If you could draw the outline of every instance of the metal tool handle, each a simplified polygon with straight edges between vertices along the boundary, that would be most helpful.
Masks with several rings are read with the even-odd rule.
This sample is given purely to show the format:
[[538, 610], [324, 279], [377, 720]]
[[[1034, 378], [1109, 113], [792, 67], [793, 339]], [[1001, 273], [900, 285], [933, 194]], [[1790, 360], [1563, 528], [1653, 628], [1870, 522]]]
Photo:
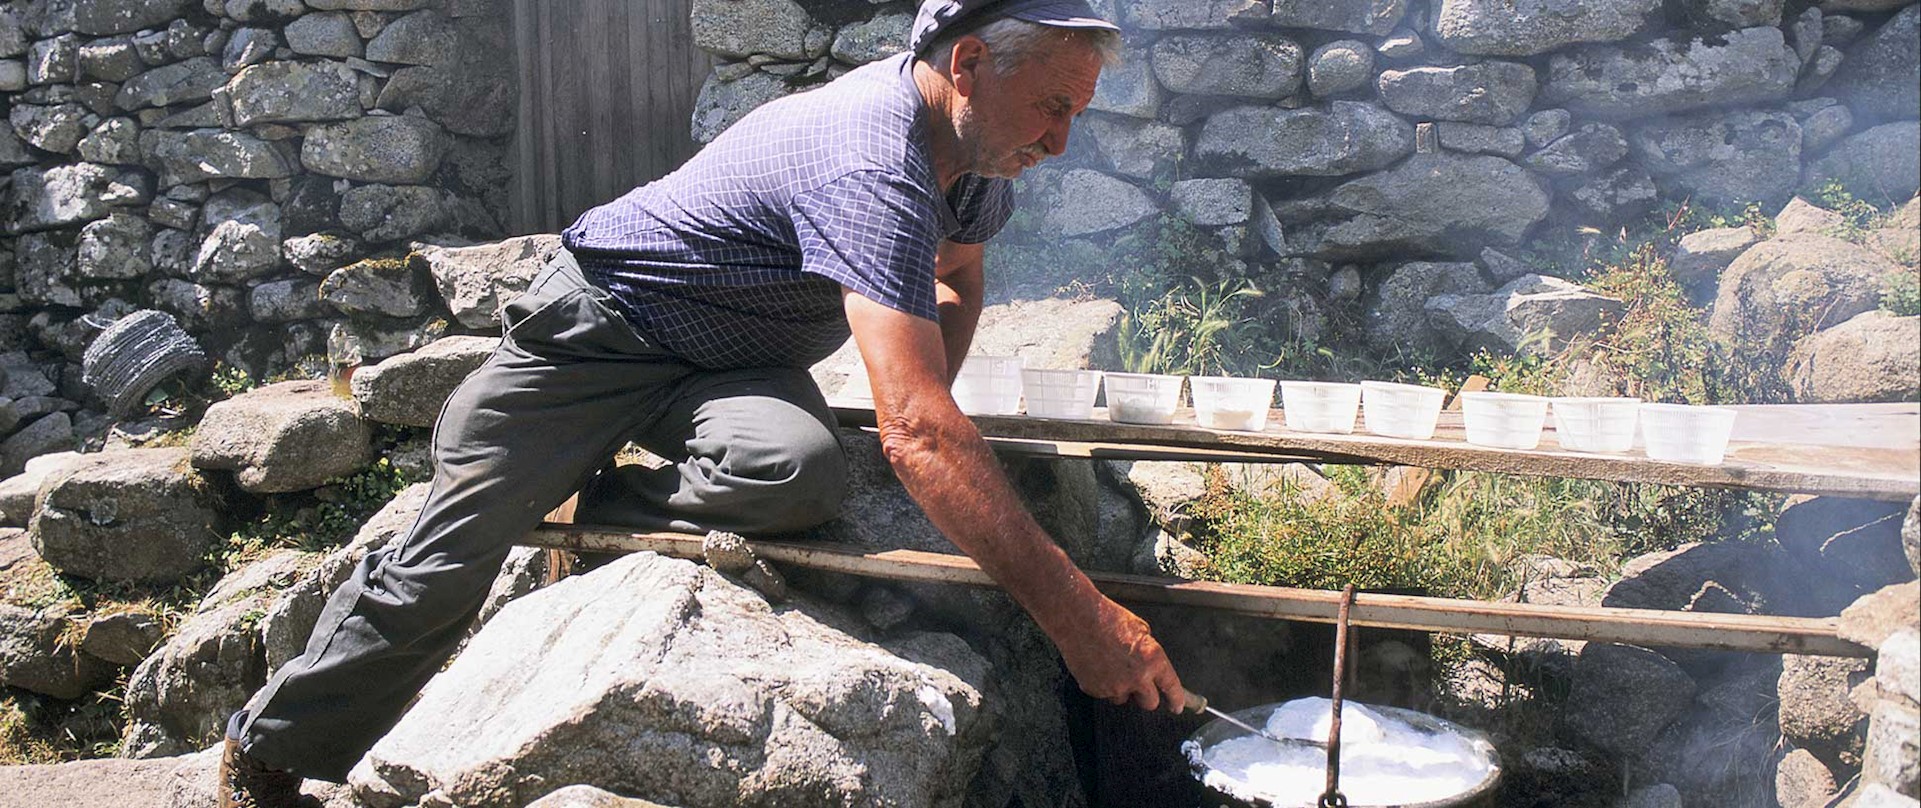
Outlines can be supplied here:
[[1208, 705], [1208, 700], [1202, 695], [1183, 687], [1184, 697], [1184, 704], [1181, 714], [1198, 714], [1204, 712]]

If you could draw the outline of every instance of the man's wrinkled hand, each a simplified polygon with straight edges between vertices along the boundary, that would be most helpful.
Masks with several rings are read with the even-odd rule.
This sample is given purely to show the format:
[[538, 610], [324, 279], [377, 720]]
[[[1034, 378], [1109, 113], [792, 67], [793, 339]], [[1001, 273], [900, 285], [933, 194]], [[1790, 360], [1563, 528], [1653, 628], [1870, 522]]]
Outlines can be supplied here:
[[1083, 691], [1092, 696], [1116, 705], [1131, 704], [1146, 710], [1167, 709], [1178, 712], [1183, 705], [1185, 691], [1179, 678], [1147, 623], [1127, 609], [1105, 597], [1098, 597], [1092, 628], [1056, 640], [1070, 671]]

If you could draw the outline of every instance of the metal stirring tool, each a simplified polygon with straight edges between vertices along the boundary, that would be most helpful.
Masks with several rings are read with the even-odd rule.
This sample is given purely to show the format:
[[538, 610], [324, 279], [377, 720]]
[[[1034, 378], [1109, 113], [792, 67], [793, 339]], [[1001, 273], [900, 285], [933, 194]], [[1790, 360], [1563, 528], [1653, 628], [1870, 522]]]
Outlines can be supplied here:
[[1182, 713], [1196, 713], [1205, 712], [1246, 731], [1282, 746], [1327, 749], [1327, 742], [1306, 739], [1278, 737], [1211, 706], [1205, 697], [1190, 690], [1185, 690], [1185, 701]]

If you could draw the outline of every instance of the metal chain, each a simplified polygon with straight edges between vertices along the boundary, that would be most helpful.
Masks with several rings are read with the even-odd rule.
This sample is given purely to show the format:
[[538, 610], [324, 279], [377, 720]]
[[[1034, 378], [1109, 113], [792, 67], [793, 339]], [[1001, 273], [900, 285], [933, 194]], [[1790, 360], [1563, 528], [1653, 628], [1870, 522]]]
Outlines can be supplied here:
[[1319, 799], [1319, 808], [1348, 808], [1348, 800], [1339, 790], [1340, 742], [1342, 722], [1343, 690], [1347, 661], [1349, 616], [1354, 597], [1354, 586], [1350, 583], [1344, 587], [1339, 605], [1336, 627], [1336, 644], [1331, 699], [1331, 719], [1327, 745], [1326, 789]]

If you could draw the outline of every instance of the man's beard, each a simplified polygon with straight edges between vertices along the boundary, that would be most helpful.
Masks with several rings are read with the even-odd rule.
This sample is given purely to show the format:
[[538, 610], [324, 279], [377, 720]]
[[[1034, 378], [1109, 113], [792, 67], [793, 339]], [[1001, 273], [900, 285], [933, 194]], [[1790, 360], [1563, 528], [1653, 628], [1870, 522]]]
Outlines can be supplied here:
[[956, 123], [957, 137], [964, 151], [967, 171], [981, 176], [1011, 179], [1016, 178], [1023, 169], [1022, 155], [1030, 156], [1036, 165], [1047, 156], [1034, 145], [1024, 146], [1009, 153], [990, 154], [984, 125], [971, 105], [962, 110]]

